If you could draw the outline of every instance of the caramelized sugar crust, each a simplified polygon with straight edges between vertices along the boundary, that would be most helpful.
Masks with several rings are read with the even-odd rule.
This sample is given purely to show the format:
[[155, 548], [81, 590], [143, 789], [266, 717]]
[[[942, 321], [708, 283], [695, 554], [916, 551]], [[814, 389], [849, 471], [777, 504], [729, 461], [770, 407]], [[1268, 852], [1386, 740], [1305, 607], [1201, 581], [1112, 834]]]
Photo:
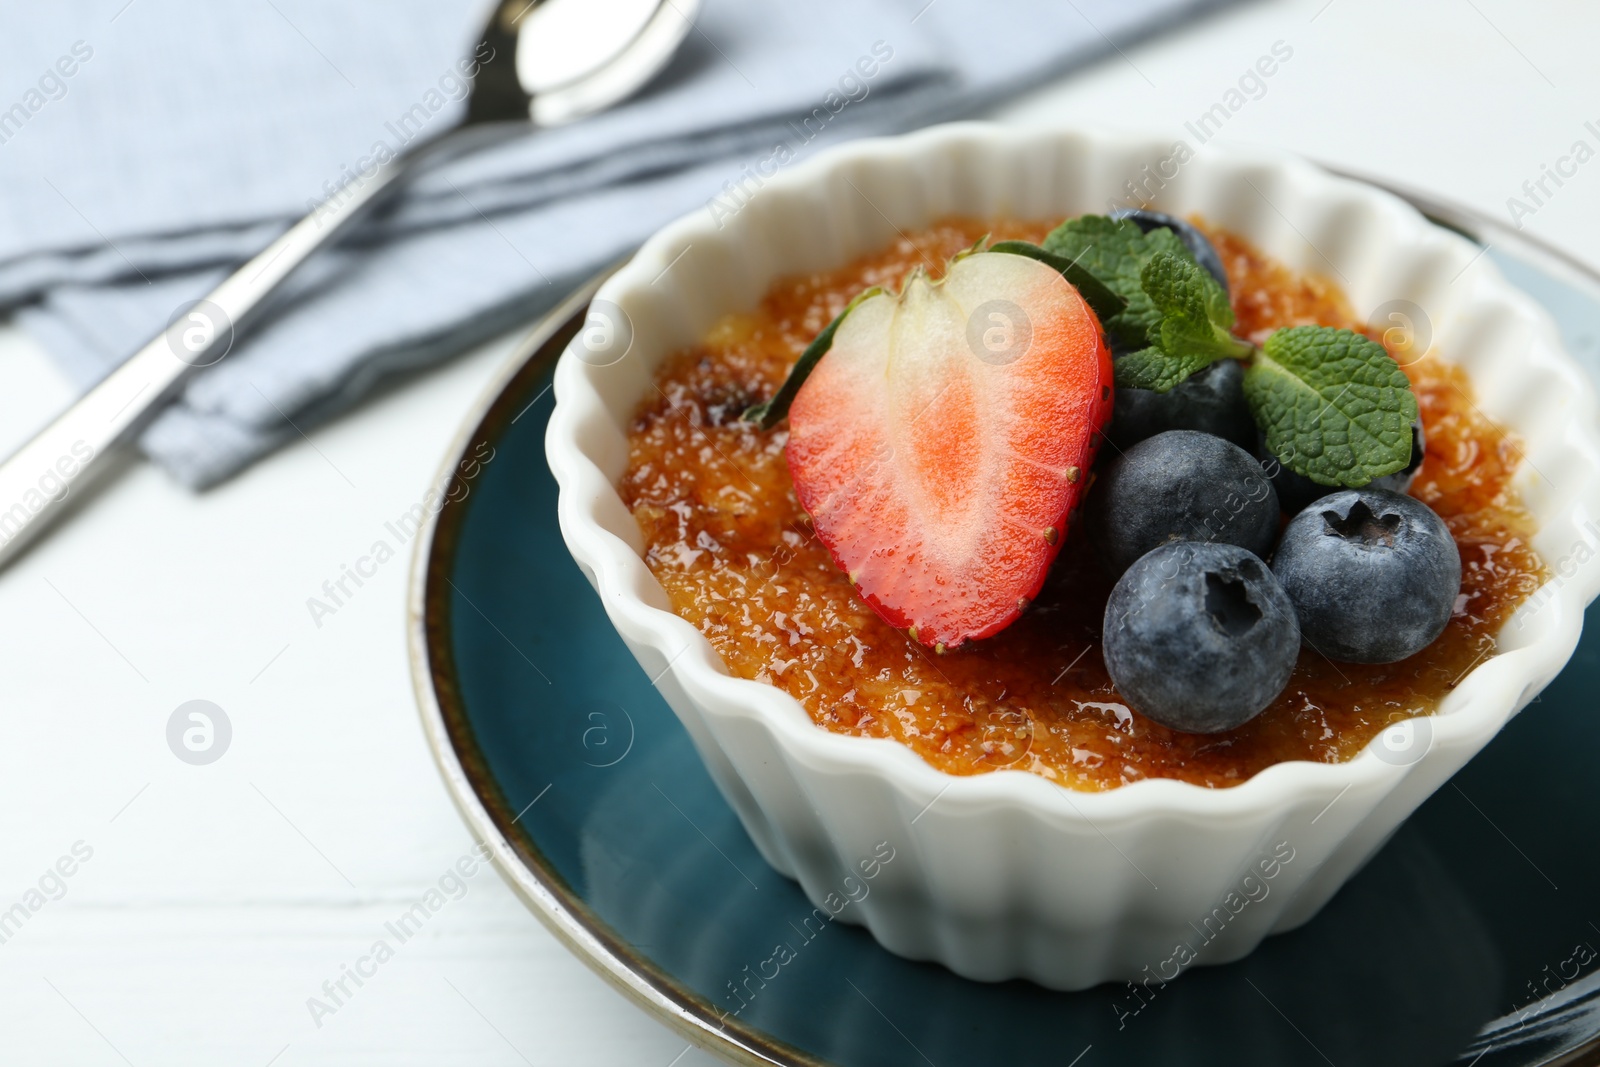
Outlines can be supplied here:
[[[1454, 617], [1434, 645], [1402, 663], [1375, 666], [1332, 663], [1306, 648], [1284, 693], [1262, 715], [1234, 732], [1203, 736], [1172, 732], [1131, 710], [1108, 678], [1098, 639], [1109, 586], [1075, 529], [1039, 598], [1022, 619], [998, 635], [938, 656], [880, 620], [856, 595], [815, 535], [796, 499], [784, 458], [785, 430], [763, 433], [738, 420], [745, 407], [772, 394], [807, 343], [864, 287], [895, 285], [918, 264], [937, 274], [950, 256], [981, 238], [1041, 240], [1052, 224], [949, 219], [838, 269], [780, 280], [753, 312], [723, 318], [700, 344], [665, 361], [630, 427], [630, 458], [618, 489], [643, 531], [646, 560], [679, 614], [704, 632], [734, 674], [778, 686], [796, 698], [819, 726], [839, 733], [895, 738], [941, 770], [960, 775], [1014, 767], [1081, 790], [1104, 790], [1145, 777], [1175, 778], [1215, 788], [1238, 784], [1272, 763], [1349, 760], [1389, 723], [1431, 711], [1473, 666], [1492, 653], [1501, 624], [1544, 579], [1544, 567], [1526, 540], [1534, 527], [1509, 485], [1520, 458], [1519, 443], [1477, 410], [1467, 376], [1434, 355], [1407, 365], [1427, 429], [1427, 454], [1412, 492], [1444, 517], [1462, 553], [1463, 584]], [[1258, 340], [1277, 327], [1309, 323], [1365, 330], [1335, 285], [1294, 273], [1233, 235], [1207, 228], [1227, 266], [1240, 334]]]

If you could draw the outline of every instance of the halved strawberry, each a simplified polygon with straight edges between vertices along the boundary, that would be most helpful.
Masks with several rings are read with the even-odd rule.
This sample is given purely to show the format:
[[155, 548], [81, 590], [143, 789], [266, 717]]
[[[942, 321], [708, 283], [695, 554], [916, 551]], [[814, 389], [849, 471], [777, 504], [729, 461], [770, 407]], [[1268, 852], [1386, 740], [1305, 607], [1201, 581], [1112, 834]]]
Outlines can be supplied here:
[[1060, 269], [1032, 256], [1030, 252], [978, 251], [958, 257], [938, 282], [919, 270], [907, 278], [899, 294], [876, 291], [861, 295], [807, 354], [815, 367], [797, 367], [798, 392], [790, 392], [788, 462], [799, 501], [814, 519], [817, 534], [868, 604], [891, 625], [909, 628], [917, 641], [942, 649], [994, 634], [1013, 622], [1039, 590], [1060, 547], [1112, 403], [1112, 365], [1097, 316]]

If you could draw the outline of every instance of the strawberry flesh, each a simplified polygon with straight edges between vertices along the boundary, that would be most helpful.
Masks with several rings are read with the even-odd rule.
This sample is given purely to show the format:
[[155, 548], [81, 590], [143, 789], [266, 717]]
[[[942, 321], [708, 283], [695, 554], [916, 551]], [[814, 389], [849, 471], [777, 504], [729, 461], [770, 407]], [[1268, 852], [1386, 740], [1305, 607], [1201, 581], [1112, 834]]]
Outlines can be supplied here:
[[1074, 287], [1051, 267], [1020, 255], [982, 252], [959, 257], [938, 282], [916, 271], [897, 293], [876, 295], [858, 303], [839, 326], [831, 347], [800, 388], [789, 411], [788, 463], [797, 495], [836, 564], [849, 574], [861, 597], [890, 625], [908, 629], [924, 645], [942, 649], [995, 634], [1013, 622], [1038, 592], [1062, 543], [1112, 404], [1112, 365], [1099, 322]]

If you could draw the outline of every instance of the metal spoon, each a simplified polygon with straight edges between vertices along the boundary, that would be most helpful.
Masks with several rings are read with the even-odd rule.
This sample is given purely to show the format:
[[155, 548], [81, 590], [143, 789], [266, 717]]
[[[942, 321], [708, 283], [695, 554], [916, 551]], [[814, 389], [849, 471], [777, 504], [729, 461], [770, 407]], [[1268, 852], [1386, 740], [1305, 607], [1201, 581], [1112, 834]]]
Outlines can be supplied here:
[[604, 109], [630, 96], [666, 64], [690, 29], [701, 0], [499, 0], [482, 33], [465, 117], [456, 125], [410, 145], [387, 163], [357, 175], [193, 306], [0, 465], [0, 567], [64, 510], [72, 492], [104, 470], [116, 446], [134, 436], [195, 370], [219, 361], [268, 296], [300, 265], [425, 166], [515, 137], [535, 128], [564, 124]]

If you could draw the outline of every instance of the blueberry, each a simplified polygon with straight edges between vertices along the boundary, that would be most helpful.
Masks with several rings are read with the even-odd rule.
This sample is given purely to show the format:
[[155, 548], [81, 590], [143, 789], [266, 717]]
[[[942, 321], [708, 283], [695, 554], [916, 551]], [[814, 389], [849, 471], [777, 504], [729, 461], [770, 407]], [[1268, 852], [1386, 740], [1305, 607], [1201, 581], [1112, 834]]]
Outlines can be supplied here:
[[[1270, 456], [1258, 434], [1257, 454], [1272, 473], [1272, 480], [1283, 511], [1291, 516], [1297, 514], [1314, 502], [1330, 494], [1341, 491], [1342, 487], [1323, 485], [1283, 467], [1275, 460], [1268, 462]], [[1398, 493], [1405, 493], [1414, 481], [1425, 455], [1425, 436], [1420, 417], [1412, 423], [1412, 441], [1411, 456], [1407, 465], [1398, 472], [1375, 479], [1364, 488], [1383, 489]]]
[[1248, 450], [1255, 447], [1258, 435], [1255, 422], [1243, 395], [1244, 366], [1238, 361], [1227, 358], [1192, 375], [1165, 394], [1143, 389], [1119, 388], [1115, 391], [1113, 415], [1109, 437], [1112, 443], [1124, 450], [1141, 441], [1167, 430], [1178, 429], [1196, 430], [1220, 437]]
[[1110, 217], [1117, 220], [1130, 219], [1145, 233], [1160, 228], [1170, 229], [1179, 239], [1193, 256], [1197, 263], [1215, 278], [1226, 292], [1228, 288], [1228, 279], [1220, 256], [1212, 242], [1198, 229], [1191, 224], [1171, 215], [1150, 210], [1125, 208], [1114, 211]]
[[1225, 543], [1240, 546], [1264, 558], [1270, 551], [1279, 525], [1279, 506], [1269, 478], [1249, 453], [1219, 437], [1191, 430], [1168, 430], [1139, 443], [1112, 459], [1101, 471], [1087, 502], [1086, 527], [1111, 575], [1119, 575], [1136, 560], [1159, 545], [1176, 540]]
[[1285, 528], [1272, 567], [1295, 607], [1307, 643], [1331, 659], [1363, 663], [1388, 663], [1406, 659], [1435, 641], [1450, 620], [1462, 580], [1459, 551], [1444, 521], [1422, 502], [1400, 493], [1367, 487], [1327, 495], [1296, 516]]
[[1196, 733], [1213, 733], [1238, 727], [1258, 715], [1283, 691], [1294, 668], [1302, 639], [1291, 601], [1266, 564], [1254, 554], [1231, 544], [1179, 543], [1161, 546], [1138, 559], [1116, 584], [1107, 603], [1103, 627], [1103, 652], [1108, 672], [1117, 689], [1135, 710], [1171, 729]]

